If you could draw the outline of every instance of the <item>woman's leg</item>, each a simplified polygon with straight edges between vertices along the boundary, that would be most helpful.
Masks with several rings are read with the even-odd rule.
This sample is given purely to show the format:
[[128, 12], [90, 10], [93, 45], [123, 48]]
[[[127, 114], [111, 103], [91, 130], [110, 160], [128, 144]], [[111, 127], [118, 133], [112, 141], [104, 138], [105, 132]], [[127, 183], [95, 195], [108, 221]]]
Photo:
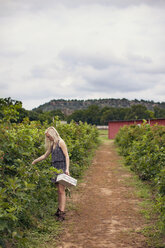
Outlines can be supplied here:
[[64, 186], [60, 184], [58, 184], [57, 188], [58, 186], [58, 202], [59, 206], [58, 206], [61, 211], [64, 211], [65, 209], [66, 201], [65, 186]]

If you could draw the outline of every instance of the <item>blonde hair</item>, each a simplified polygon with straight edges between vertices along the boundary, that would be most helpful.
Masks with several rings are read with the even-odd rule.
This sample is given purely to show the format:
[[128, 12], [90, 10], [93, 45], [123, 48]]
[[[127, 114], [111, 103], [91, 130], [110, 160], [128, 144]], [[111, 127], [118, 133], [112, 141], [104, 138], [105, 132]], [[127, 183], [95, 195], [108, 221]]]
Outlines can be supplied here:
[[52, 126], [48, 128], [47, 128], [45, 132], [46, 133], [44, 134], [48, 133], [52, 136], [53, 140], [52, 142], [45, 134], [45, 148], [47, 150], [52, 148], [50, 147], [56, 146], [57, 143], [61, 138], [59, 134], [56, 129]]

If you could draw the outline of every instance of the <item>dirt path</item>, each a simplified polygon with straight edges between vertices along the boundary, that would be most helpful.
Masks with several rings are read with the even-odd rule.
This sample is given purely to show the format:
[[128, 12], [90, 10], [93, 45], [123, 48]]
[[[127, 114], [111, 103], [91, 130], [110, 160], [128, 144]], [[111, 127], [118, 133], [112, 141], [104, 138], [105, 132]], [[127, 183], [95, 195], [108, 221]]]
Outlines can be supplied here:
[[107, 141], [102, 144], [97, 151], [91, 167], [89, 168], [84, 177], [84, 182], [80, 183], [77, 189], [73, 192], [71, 200], [67, 203], [70, 209], [67, 213], [67, 218], [64, 224], [64, 230], [61, 236], [57, 248], [118, 248], [122, 247], [127, 248], [146, 248], [145, 239], [143, 235], [138, 231], [145, 225], [144, 220], [139, 211], [138, 203], [140, 200], [133, 193], [131, 186], [127, 186], [125, 182], [131, 175], [121, 166], [119, 160], [120, 158], [117, 154], [114, 145], [112, 141]]

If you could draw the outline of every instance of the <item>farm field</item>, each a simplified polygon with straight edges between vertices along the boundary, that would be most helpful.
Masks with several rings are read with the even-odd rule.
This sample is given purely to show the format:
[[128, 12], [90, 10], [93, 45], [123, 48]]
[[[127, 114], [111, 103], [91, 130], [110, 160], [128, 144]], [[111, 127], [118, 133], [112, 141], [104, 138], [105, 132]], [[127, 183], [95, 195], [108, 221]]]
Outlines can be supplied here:
[[[56, 189], [50, 185], [49, 179], [52, 175], [48, 165], [49, 160], [42, 162], [42, 166], [35, 167], [31, 167], [31, 158], [29, 155], [35, 156], [39, 153], [38, 145], [43, 152], [43, 139], [46, 126], [42, 126], [38, 123], [25, 123], [15, 126], [2, 126], [1, 141], [3, 141], [1, 145], [1, 166], [3, 170], [2, 179], [6, 188], [1, 197], [3, 201], [1, 204], [5, 211], [1, 233], [4, 233], [7, 237], [0, 244], [0, 248], [66, 248], [101, 248], [105, 247], [110, 248], [120, 247], [133, 248], [165, 248], [165, 243], [162, 236], [159, 241], [158, 229], [155, 224], [157, 219], [157, 214], [153, 207], [151, 189], [149, 184], [141, 181], [135, 173], [131, 171], [129, 166], [125, 167], [124, 164], [125, 158], [118, 155], [119, 148], [114, 141], [108, 139], [108, 130], [97, 130], [93, 127], [82, 123], [79, 125], [72, 123], [68, 125], [57, 125], [60, 132], [67, 141], [71, 159], [71, 172], [74, 177], [78, 178], [78, 187], [71, 189], [71, 193], [67, 197], [66, 220], [62, 223], [55, 222], [54, 214], [56, 207]], [[129, 145], [125, 137], [118, 135], [118, 143], [121, 144], [124, 152], [128, 152]], [[13, 238], [6, 241], [9, 236], [5, 233], [7, 225], [11, 228]], [[146, 167], [142, 167], [146, 176], [150, 176], [150, 171], [145, 171]], [[18, 208], [8, 208], [17, 202]], [[13, 178], [8, 176], [12, 173], [17, 175]], [[164, 158], [161, 154], [160, 167]], [[18, 143], [23, 150], [20, 152], [18, 148]], [[152, 152], [154, 147], [159, 148], [151, 143]], [[20, 196], [27, 201], [22, 203]], [[138, 167], [139, 176], [143, 175]], [[123, 130], [123, 135], [127, 135], [126, 130]], [[148, 130], [148, 126], [144, 127], [144, 131]], [[138, 134], [142, 129], [137, 128]], [[14, 166], [5, 166], [10, 163]], [[130, 158], [125, 160], [130, 163]], [[7, 195], [9, 204], [6, 205], [7, 199]], [[152, 170], [153, 174], [158, 171]], [[163, 176], [162, 179], [162, 188], [163, 190]], [[27, 143], [29, 151], [27, 154]], [[160, 151], [162, 155], [163, 146]], [[157, 141], [159, 136], [155, 136]], [[34, 204], [29, 205], [29, 201]], [[43, 203], [38, 206], [38, 202]], [[133, 131], [128, 133], [132, 135]], [[25, 199], [28, 195], [28, 201]], [[133, 166], [134, 159], [131, 163]], [[163, 199], [161, 203], [163, 207]], [[20, 223], [25, 225], [20, 226]], [[26, 144], [24, 141], [26, 137]]]

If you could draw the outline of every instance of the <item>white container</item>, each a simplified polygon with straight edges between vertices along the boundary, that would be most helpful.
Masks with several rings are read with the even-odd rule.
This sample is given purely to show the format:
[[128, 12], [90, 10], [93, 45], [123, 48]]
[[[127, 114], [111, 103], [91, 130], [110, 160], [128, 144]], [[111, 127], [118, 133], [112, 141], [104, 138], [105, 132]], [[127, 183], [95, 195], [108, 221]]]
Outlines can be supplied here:
[[65, 174], [61, 174], [57, 176], [57, 178], [56, 182], [57, 182], [67, 187], [70, 187], [78, 185], [77, 184], [77, 180], [74, 178]]

